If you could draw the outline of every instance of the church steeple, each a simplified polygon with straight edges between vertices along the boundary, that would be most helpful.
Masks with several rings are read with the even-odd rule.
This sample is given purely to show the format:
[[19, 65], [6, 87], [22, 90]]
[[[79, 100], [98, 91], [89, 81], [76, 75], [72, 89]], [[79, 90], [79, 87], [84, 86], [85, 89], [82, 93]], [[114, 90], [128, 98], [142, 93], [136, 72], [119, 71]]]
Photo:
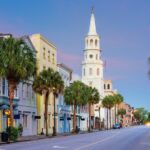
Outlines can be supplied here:
[[92, 10], [90, 22], [89, 30], [88, 35], [97, 35], [96, 28], [95, 19], [94, 15], [94, 11], [92, 7]]

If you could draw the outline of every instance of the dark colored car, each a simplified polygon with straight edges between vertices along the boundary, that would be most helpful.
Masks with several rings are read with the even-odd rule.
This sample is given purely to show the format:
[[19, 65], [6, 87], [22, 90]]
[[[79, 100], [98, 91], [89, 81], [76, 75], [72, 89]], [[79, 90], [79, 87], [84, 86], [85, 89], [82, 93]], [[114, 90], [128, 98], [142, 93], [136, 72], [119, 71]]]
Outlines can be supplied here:
[[121, 124], [119, 123], [117, 123], [113, 125], [113, 129], [120, 129], [121, 128]]

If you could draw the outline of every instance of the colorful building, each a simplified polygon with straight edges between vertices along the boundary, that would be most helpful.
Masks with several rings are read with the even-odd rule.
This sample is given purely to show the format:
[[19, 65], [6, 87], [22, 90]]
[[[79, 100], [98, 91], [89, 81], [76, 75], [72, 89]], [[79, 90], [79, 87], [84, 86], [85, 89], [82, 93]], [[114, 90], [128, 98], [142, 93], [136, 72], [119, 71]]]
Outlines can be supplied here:
[[[57, 56], [56, 46], [50, 42], [44, 37], [40, 34], [34, 34], [30, 36], [31, 41], [36, 50], [37, 68], [37, 74], [38, 74], [44, 69], [52, 68], [55, 72], [57, 69], [57, 59], [56, 54]], [[43, 129], [44, 134], [45, 132], [44, 113], [45, 109], [44, 108], [44, 96], [42, 95], [37, 94], [36, 102], [37, 106], [37, 124], [38, 134], [42, 134], [41, 133]], [[49, 95], [48, 110], [48, 124], [49, 134], [53, 133], [53, 129], [54, 123], [53, 119], [54, 113], [54, 98], [53, 94], [51, 94]]]
[[[21, 125], [22, 123], [23, 128], [23, 132], [22, 134], [23, 136], [30, 135], [36, 135], [37, 133], [37, 121], [36, 117], [37, 113], [36, 104], [36, 97], [35, 93], [32, 88], [33, 80], [33, 78], [30, 78], [29, 80], [21, 82], [18, 87], [19, 91], [19, 97], [18, 108], [19, 120], [18, 120]], [[22, 38], [33, 51], [35, 58], [36, 56], [36, 51], [29, 37], [30, 36], [23, 36]]]
[[[36, 118], [35, 120], [36, 112], [36, 101], [34, 91], [33, 93], [32, 88], [33, 78], [29, 79], [29, 80], [22, 82], [19, 83], [15, 91], [13, 102], [14, 123], [14, 126], [18, 127], [19, 124], [22, 124], [23, 128], [23, 135], [34, 135], [37, 133], [36, 128]], [[9, 119], [5, 112], [5, 111], [9, 110], [9, 106], [8, 89], [8, 83], [6, 79], [5, 78], [1, 78], [3, 79], [0, 79], [0, 132], [5, 130], [8, 124]], [[25, 36], [20, 38], [25, 41], [25, 43], [33, 50], [34, 56], [36, 52], [28, 36]], [[12, 35], [10, 34], [0, 34], [0, 38], [5, 38], [12, 37]]]
[[[58, 96], [57, 107], [58, 119], [57, 128], [57, 132], [60, 133], [70, 132], [71, 130], [71, 121], [72, 123], [71, 118], [71, 106], [66, 105], [64, 101], [64, 97], [63, 94], [61, 94]], [[67, 66], [63, 64], [57, 64], [57, 69], [62, 78], [62, 79], [64, 82], [65, 87], [70, 85], [70, 82], [72, 78], [72, 70]]]

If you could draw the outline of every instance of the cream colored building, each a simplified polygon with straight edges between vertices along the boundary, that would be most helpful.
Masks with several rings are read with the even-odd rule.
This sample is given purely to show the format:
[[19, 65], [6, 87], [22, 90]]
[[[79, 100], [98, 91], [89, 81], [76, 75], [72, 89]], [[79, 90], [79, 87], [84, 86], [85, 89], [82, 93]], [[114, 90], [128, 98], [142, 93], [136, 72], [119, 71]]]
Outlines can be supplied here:
[[[108, 95], [112, 95], [117, 94], [117, 90], [115, 90], [113, 89], [113, 85], [112, 80], [104, 80], [104, 97]], [[111, 125], [115, 124], [115, 109], [114, 106], [111, 110]], [[110, 129], [110, 120], [108, 120], [108, 125]], [[108, 119], [109, 117], [109, 112], [108, 114]], [[105, 123], [106, 125], [106, 120]]]
[[[38, 74], [44, 69], [52, 68], [52, 69], [56, 71], [57, 69], [57, 53], [56, 46], [50, 42], [44, 37], [40, 34], [34, 34], [30, 36], [31, 41], [37, 52], [36, 54], [37, 62], [37, 74]], [[41, 96], [37, 94], [37, 115], [41, 117], [40, 119], [37, 119], [37, 127], [38, 133], [39, 135], [42, 131], [42, 128], [45, 134], [44, 114], [44, 96]], [[54, 126], [53, 119], [53, 114], [54, 110], [53, 108], [54, 99], [52, 94], [49, 95], [48, 110], [48, 121], [49, 133], [51, 134], [53, 131], [53, 124]], [[57, 113], [57, 110], [56, 111]]]

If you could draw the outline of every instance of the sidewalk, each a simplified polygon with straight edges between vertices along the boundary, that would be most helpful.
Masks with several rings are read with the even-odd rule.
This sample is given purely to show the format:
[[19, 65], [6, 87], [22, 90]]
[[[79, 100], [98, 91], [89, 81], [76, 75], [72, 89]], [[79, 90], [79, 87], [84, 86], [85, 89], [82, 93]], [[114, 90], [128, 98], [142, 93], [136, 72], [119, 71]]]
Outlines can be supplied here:
[[[59, 133], [55, 136], [49, 135], [50, 136], [42, 135], [38, 135], [26, 136], [22, 136], [18, 138], [16, 142], [19, 142], [32, 141], [43, 139], [45, 139], [59, 137], [73, 135], [77, 135], [77, 134], [67, 133]], [[2, 142], [1, 139], [1, 135], [0, 138], [0, 145], [2, 144], [6, 144], [15, 143], [13, 142], [8, 142], [10, 143]], [[88, 131], [80, 131], [78, 134], [82, 134], [88, 133]], [[95, 132], [94, 130], [93, 132]]]

